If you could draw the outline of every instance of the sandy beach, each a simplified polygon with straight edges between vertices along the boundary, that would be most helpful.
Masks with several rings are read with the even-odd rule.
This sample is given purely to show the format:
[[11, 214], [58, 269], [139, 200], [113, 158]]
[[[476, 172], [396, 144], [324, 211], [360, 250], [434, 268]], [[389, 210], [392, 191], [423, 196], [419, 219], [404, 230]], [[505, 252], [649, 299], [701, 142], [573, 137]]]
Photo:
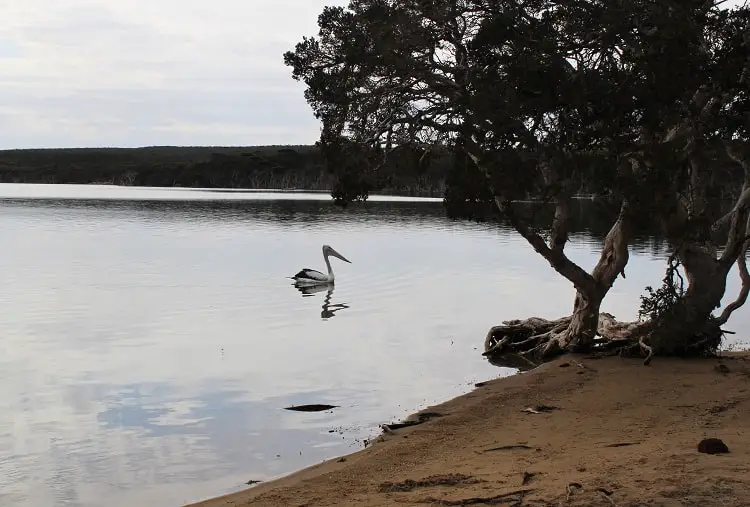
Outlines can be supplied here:
[[[719, 359], [678, 359], [656, 358], [649, 367], [634, 359], [565, 356], [526, 373], [484, 383], [468, 394], [422, 411], [422, 423], [385, 432], [365, 449], [343, 458], [331, 460], [269, 483], [261, 484], [244, 491], [199, 503], [193, 507], [264, 506], [358, 506], [455, 505], [550, 506], [749, 506], [750, 502], [750, 353], [731, 353]], [[708, 454], [697, 451], [700, 440], [713, 437], [724, 441], [730, 453]]]

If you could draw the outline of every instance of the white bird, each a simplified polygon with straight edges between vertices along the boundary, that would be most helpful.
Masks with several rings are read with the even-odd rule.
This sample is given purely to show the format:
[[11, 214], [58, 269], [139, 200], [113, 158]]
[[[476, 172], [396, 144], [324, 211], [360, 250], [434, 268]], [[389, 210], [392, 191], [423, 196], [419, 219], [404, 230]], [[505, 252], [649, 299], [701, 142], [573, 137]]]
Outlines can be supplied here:
[[330, 263], [329, 256], [331, 255], [351, 264], [351, 262], [339, 253], [334, 250], [330, 245], [323, 245], [322, 250], [323, 256], [327, 267], [328, 273], [327, 275], [319, 271], [307, 268], [303, 269], [290, 278], [294, 279], [296, 284], [304, 285], [333, 284], [335, 277]]

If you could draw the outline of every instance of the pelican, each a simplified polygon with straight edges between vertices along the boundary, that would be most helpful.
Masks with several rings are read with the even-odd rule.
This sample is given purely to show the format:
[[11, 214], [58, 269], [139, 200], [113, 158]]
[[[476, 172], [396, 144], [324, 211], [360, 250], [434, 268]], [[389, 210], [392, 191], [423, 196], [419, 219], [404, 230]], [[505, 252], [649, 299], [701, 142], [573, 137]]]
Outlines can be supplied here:
[[327, 267], [328, 273], [327, 275], [319, 271], [307, 268], [303, 269], [290, 278], [294, 279], [296, 284], [314, 285], [325, 284], [333, 284], [335, 278], [329, 259], [331, 255], [351, 264], [351, 262], [339, 253], [334, 250], [330, 245], [323, 245], [322, 250], [323, 256]]

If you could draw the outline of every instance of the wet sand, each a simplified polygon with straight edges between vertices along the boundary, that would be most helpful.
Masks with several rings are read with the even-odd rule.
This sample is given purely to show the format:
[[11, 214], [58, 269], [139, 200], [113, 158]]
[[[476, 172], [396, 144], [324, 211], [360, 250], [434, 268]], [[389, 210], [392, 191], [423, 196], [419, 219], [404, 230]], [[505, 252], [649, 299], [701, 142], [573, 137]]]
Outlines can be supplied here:
[[[467, 394], [423, 411], [432, 415], [421, 424], [385, 432], [366, 449], [340, 459], [334, 459], [244, 491], [199, 503], [193, 507], [262, 506], [348, 506], [433, 505], [573, 506], [750, 506], [750, 353], [734, 353], [719, 359], [676, 359], [656, 358], [648, 368], [639, 360], [616, 358], [597, 359], [569, 355], [529, 372], [489, 382]], [[728, 447], [729, 454], [706, 454], [698, 452], [698, 442], [709, 437], [721, 438]]]

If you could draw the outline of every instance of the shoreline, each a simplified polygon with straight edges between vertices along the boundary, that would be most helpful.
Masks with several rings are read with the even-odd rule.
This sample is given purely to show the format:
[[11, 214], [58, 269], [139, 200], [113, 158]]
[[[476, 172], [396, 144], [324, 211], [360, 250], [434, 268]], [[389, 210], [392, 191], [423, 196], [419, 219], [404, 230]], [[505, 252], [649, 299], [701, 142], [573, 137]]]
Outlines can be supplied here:
[[[180, 190], [188, 192], [204, 192], [222, 194], [261, 194], [265, 193], [280, 194], [318, 194], [330, 197], [331, 189], [312, 188], [308, 189], [303, 188], [227, 187], [210, 187], [167, 185], [158, 186], [140, 185], [132, 185], [102, 181], [94, 181], [86, 183], [15, 182], [0, 182], [0, 186], [10, 185], [14, 186], [23, 185], [42, 187], [67, 186], [84, 187], [101, 187], [121, 189], [157, 190]], [[368, 201], [391, 200], [401, 200], [409, 202], [444, 202], [443, 192], [405, 192], [371, 191], [368, 196]], [[595, 201], [595, 194], [575, 194], [570, 198], [577, 201]], [[515, 200], [519, 203], [542, 203], [540, 199], [529, 198]]]
[[[185, 507], [216, 507], [250, 505], [362, 505], [425, 504], [460, 505], [468, 502], [526, 505], [637, 505], [677, 506], [687, 504], [739, 506], [750, 505], [750, 440], [744, 421], [750, 420], [750, 351], [723, 353], [719, 359], [691, 359], [657, 358], [648, 368], [636, 359], [564, 356], [532, 370], [481, 383], [473, 391], [415, 413], [405, 420], [417, 420], [423, 413], [423, 423], [385, 430], [364, 449], [314, 465], [244, 490], [191, 504]], [[729, 447], [730, 454], [712, 455], [697, 452], [698, 441], [710, 437], [722, 438]]]

